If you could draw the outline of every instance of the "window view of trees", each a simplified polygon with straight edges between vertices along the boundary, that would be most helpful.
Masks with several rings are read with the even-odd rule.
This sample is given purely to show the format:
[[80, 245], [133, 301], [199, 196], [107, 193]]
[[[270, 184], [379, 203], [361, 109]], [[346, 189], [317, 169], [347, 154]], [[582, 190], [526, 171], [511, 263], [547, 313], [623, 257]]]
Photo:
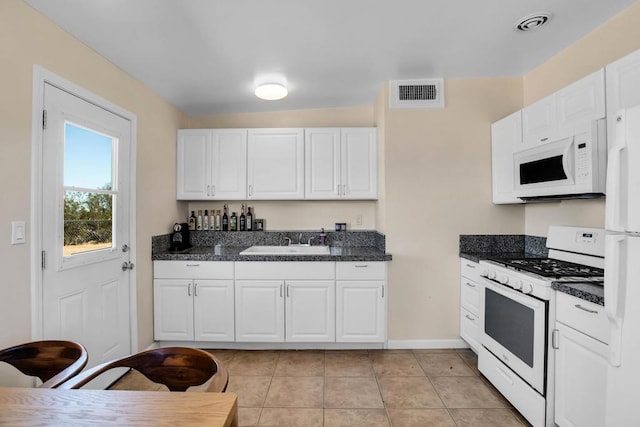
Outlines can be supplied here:
[[[100, 249], [111, 246], [112, 238], [112, 220], [113, 194], [96, 193], [77, 191], [68, 191], [65, 196], [64, 211], [64, 243], [65, 255], [92, 250]], [[110, 190], [112, 185], [104, 185], [100, 190]]]

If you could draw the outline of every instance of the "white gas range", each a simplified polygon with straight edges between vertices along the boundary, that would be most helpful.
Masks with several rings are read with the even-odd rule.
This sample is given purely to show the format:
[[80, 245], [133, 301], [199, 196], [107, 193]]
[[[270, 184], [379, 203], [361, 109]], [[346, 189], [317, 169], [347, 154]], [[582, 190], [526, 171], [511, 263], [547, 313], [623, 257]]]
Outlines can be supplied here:
[[569, 227], [550, 227], [546, 245], [550, 249], [548, 258], [491, 259], [480, 261], [480, 269], [484, 287], [481, 298], [483, 309], [481, 347], [479, 354], [479, 369], [533, 426], [554, 426], [553, 415], [553, 381], [546, 380], [554, 376], [554, 358], [548, 355], [552, 354], [553, 328], [549, 326], [555, 324], [555, 293], [550, 284], [557, 281], [602, 283], [604, 274], [604, 229]]

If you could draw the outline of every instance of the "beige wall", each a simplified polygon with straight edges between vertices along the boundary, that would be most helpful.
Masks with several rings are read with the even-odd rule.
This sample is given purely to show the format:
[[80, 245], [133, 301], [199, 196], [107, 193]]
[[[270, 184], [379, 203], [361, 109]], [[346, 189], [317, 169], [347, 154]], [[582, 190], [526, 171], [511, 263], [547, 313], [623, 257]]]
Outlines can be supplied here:
[[[386, 109], [384, 121], [386, 191], [381, 203], [384, 207], [387, 250], [393, 254], [393, 260], [389, 265], [389, 340], [425, 340], [452, 339], [459, 336], [459, 273], [458, 243], [460, 234], [507, 233], [523, 233], [524, 209], [521, 205], [496, 205], [492, 204], [490, 123], [522, 107], [522, 86], [520, 78], [497, 78], [493, 79], [448, 79], [445, 83], [446, 108], [442, 109]], [[386, 100], [387, 85], [383, 85], [382, 96]]]
[[[186, 125], [186, 117], [168, 103], [19, 0], [2, 0], [0, 4], [0, 121], [0, 181], [4, 182], [0, 210], [0, 261], [2, 268], [0, 283], [0, 347], [31, 340], [30, 244], [10, 245], [10, 221], [15, 220], [30, 222], [32, 110], [32, 89], [33, 65], [37, 64], [137, 115], [138, 121], [137, 150], [137, 258], [136, 273], [138, 289], [139, 347], [144, 347], [152, 342], [152, 295], [150, 241], [152, 235], [167, 232], [178, 212], [178, 205], [175, 200], [175, 129]], [[5, 384], [5, 378], [0, 373], [0, 384]], [[27, 238], [31, 237], [28, 227]]]
[[[374, 229], [376, 225], [376, 202], [371, 201], [249, 201], [248, 205], [255, 209], [256, 218], [265, 218], [267, 230], [318, 230], [323, 227], [328, 230], [333, 230], [335, 222], [346, 222], [349, 229]], [[373, 106], [318, 109], [254, 113], [215, 115], [189, 118], [189, 128], [235, 128], [284, 127], [366, 127], [375, 126]], [[183, 213], [186, 219], [187, 210], [222, 209], [222, 203], [191, 202]], [[230, 203], [230, 211], [235, 211], [240, 215], [240, 200]], [[356, 225], [356, 219], [358, 215], [362, 215], [362, 225]]]
[[[524, 105], [528, 105], [640, 48], [640, 2], [636, 2], [629, 8], [599, 27], [540, 66], [524, 76]], [[549, 225], [564, 225], [604, 227], [604, 199], [593, 201], [568, 201], [527, 205], [526, 210], [526, 220], [525, 233], [533, 235], [546, 236]]]

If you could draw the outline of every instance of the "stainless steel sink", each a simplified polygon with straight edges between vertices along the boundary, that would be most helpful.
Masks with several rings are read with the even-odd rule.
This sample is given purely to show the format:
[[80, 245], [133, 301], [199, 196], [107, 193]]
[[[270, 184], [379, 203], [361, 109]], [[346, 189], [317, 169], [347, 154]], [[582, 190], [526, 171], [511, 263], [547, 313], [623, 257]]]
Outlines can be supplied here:
[[288, 246], [252, 246], [240, 252], [240, 255], [330, 255], [330, 248], [327, 246], [318, 246], [296, 245], [290, 245]]

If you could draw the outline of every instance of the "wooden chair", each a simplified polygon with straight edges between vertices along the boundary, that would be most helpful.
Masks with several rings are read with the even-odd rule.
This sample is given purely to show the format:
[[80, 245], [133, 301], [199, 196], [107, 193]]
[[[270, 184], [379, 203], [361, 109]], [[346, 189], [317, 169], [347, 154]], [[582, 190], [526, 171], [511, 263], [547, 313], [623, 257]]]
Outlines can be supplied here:
[[31, 342], [0, 350], [0, 362], [8, 363], [26, 375], [38, 377], [43, 383], [39, 388], [55, 388], [81, 371], [86, 365], [88, 358], [85, 348], [80, 344], [70, 341], [47, 340]]
[[197, 349], [182, 347], [165, 347], [146, 351], [104, 363], [88, 370], [79, 375], [72, 378], [58, 388], [63, 389], [78, 389], [108, 370], [121, 367], [131, 368], [136, 370], [153, 382], [166, 385], [170, 391], [186, 391], [189, 387], [203, 384], [213, 377], [211, 382], [206, 391], [211, 392], [225, 392], [228, 382], [228, 372], [218, 359], [208, 352]]

